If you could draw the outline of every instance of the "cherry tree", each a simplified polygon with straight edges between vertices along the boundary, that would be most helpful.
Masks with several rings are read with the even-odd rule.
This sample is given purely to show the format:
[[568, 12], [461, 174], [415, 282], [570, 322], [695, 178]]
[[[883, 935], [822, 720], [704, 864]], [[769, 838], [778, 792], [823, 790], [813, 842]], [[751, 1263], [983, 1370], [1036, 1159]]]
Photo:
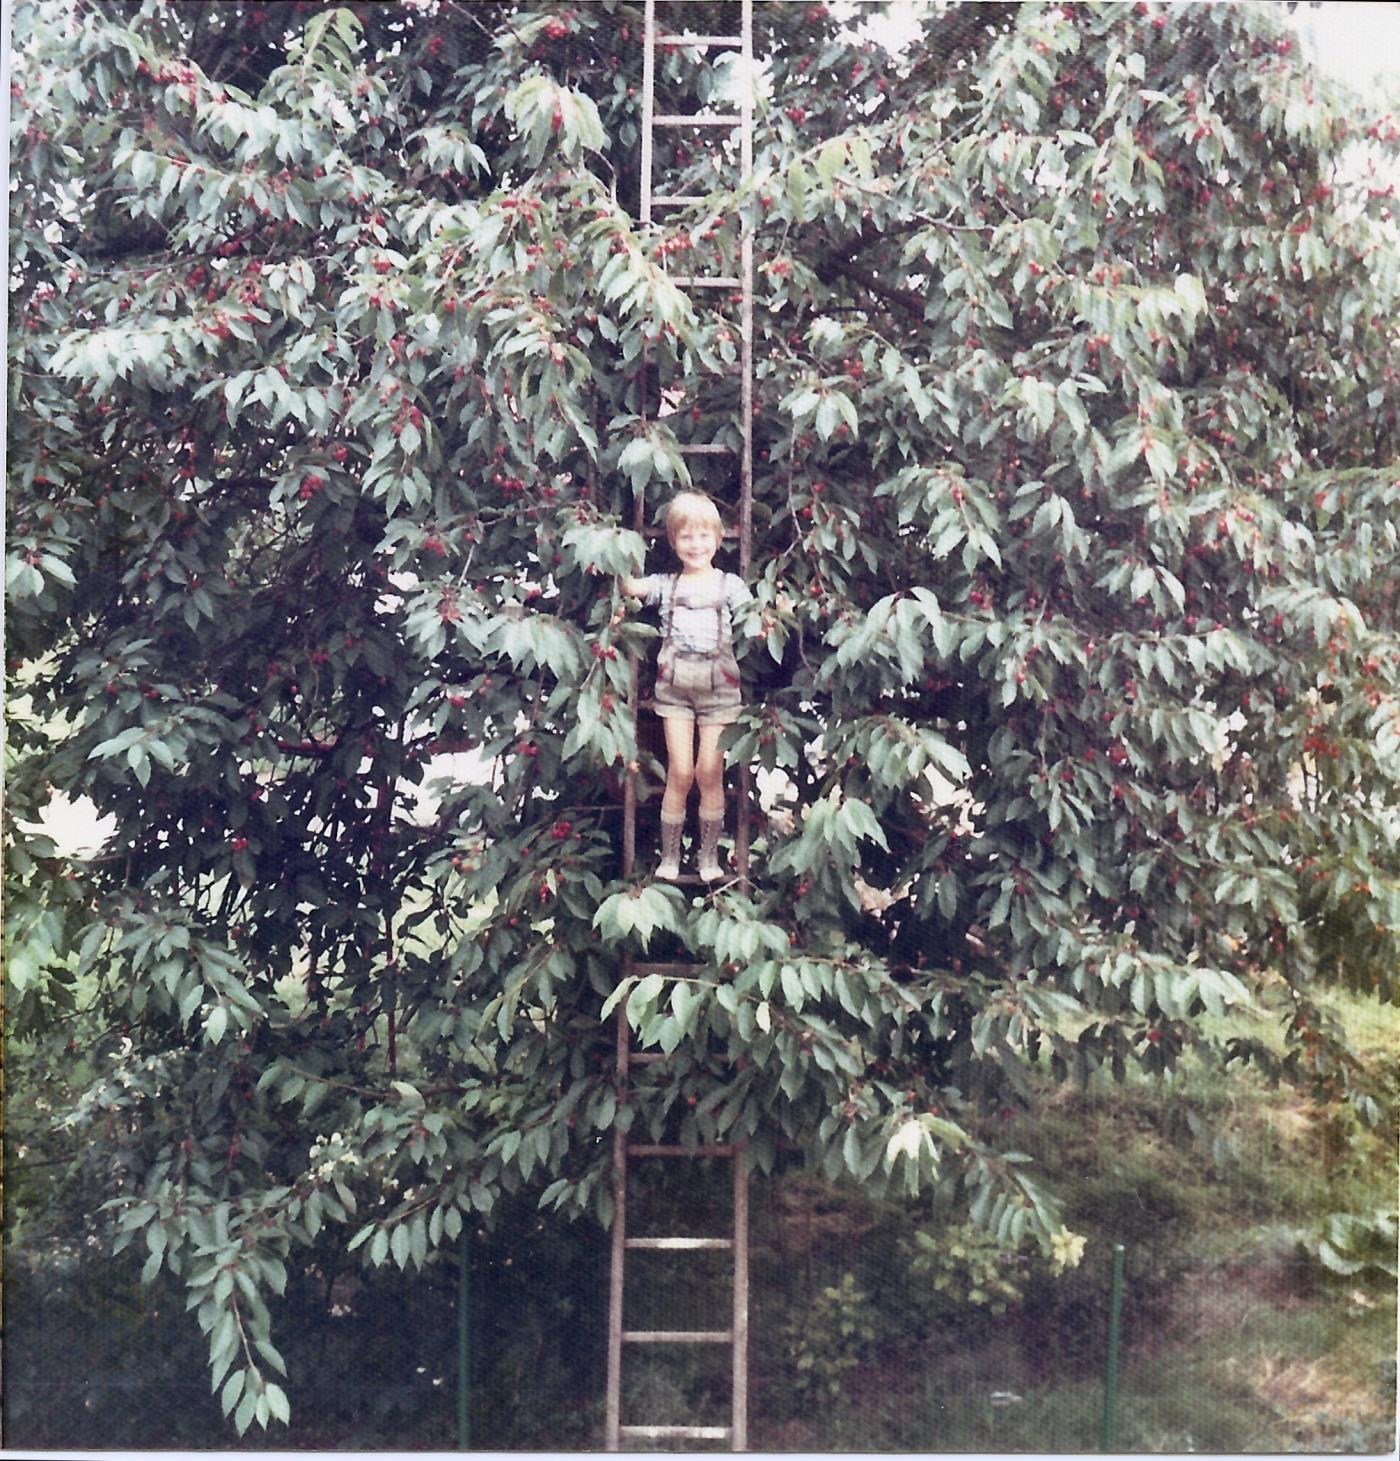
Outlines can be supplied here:
[[[373, 1263], [422, 1264], [509, 1191], [536, 1188], [546, 1208], [611, 1217], [605, 1158], [615, 1124], [744, 1146], [759, 1171], [790, 1162], [963, 1205], [1002, 1240], [1065, 1245], [1049, 1174], [1000, 1149], [989, 1113], [1100, 1069], [1170, 1071], [1185, 1054], [1258, 1065], [1381, 1110], [1314, 997], [1331, 980], [1395, 996], [1397, 707], [1395, 119], [1323, 86], [1262, 6], [1067, 3], [930, 7], [916, 43], [890, 54], [819, 5], [757, 7], [767, 81], [753, 177], [738, 186], [716, 148], [676, 143], [661, 160], [695, 204], [647, 231], [637, 225], [640, 16], [634, 5], [21, 3], [15, 13], [8, 532], [10, 970], [13, 1030], [61, 1055], [79, 1005], [103, 1072], [64, 1118], [111, 1166], [115, 1242], [186, 1282], [225, 1407], [240, 1428], [288, 1416], [269, 1305], [297, 1254], [329, 1227]], [[736, 442], [738, 311], [700, 306], [672, 276], [724, 270], [746, 228], [758, 247], [752, 616], [743, 660], [750, 706], [725, 747], [760, 775], [751, 888], [704, 895], [621, 875], [622, 782], [634, 766], [646, 807], [659, 793], [654, 750], [630, 706], [630, 660], [649, 657], [656, 631], [615, 592], [648, 546], [629, 524], [693, 480], [732, 504], [733, 483], [689, 472], [679, 444]], [[89, 798], [116, 828], [95, 857], [66, 859], [31, 825], [52, 790]], [[635, 1041], [670, 1054], [618, 1090], [609, 1021], [624, 992]], [[718, 78], [683, 47], [660, 57], [662, 93], [704, 100]], [[702, 972], [619, 983], [623, 949], [672, 950]], [[682, 381], [668, 415], [653, 411], [656, 380]], [[683, 23], [720, 31], [718, 7], [694, 4]]]

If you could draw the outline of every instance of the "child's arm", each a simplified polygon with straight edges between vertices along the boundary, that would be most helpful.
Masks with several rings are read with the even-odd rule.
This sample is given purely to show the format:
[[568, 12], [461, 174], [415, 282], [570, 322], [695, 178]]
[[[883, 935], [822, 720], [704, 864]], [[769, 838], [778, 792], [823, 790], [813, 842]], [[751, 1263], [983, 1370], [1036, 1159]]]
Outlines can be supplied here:
[[749, 587], [737, 574], [727, 573], [724, 580], [723, 594], [729, 613], [731, 633], [746, 639], [758, 635], [759, 629], [755, 597]]
[[725, 575], [724, 588], [724, 595], [732, 613], [747, 604], [754, 602], [754, 596], [751, 588], [736, 574], [730, 573]]
[[[617, 584], [620, 591], [625, 597], [647, 600], [653, 586], [653, 575], [638, 576], [634, 573], [617, 575]], [[638, 557], [638, 568], [642, 566], [640, 553]]]

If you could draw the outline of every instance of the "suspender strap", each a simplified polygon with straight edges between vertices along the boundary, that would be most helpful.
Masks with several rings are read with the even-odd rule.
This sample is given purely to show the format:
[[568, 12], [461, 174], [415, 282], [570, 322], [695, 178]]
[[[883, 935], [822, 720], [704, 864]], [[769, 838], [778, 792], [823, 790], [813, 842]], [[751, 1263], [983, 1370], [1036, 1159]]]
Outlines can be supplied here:
[[[675, 573], [672, 578], [671, 592], [667, 605], [666, 617], [662, 639], [662, 647], [670, 643], [672, 638], [673, 624], [678, 594], [680, 573]], [[725, 641], [724, 625], [725, 593], [727, 575], [722, 575], [719, 599], [715, 601], [716, 625], [716, 653], [723, 649]]]
[[672, 630], [679, 584], [679, 572], [673, 575], [671, 592], [668, 602], [666, 620], [663, 632], [662, 647], [670, 643], [672, 636]]

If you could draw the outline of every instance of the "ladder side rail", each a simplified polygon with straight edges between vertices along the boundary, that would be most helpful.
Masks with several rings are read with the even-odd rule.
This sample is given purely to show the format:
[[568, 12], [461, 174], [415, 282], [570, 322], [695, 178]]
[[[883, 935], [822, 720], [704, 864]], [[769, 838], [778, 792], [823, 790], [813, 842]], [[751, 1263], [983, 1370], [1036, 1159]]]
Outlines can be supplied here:
[[[621, 1421], [628, 1171], [628, 1139], [620, 1121], [620, 1100], [614, 1116], [611, 1177], [613, 1204], [609, 1274], [604, 1446], [609, 1454], [621, 1451], [623, 1431]], [[643, 223], [650, 222], [656, 35], [655, 0], [645, 0], [641, 147], [640, 213]], [[625, 879], [634, 875], [636, 858], [637, 774], [634, 760], [625, 770], [624, 782], [622, 874]], [[625, 994], [615, 1013], [615, 1060], [616, 1088], [619, 1099], [627, 1087], [631, 1044]], [[637, 750], [637, 711], [641, 672], [634, 653], [630, 668], [630, 705], [632, 709], [634, 746]], [[639, 393], [642, 416], [646, 416], [647, 360], [645, 349], [639, 360]], [[633, 527], [640, 531], [644, 514], [642, 493], [633, 492]], [[621, 976], [624, 981], [632, 976], [633, 955], [625, 950], [621, 962]]]
[[[733, 1216], [732, 1405], [730, 1447], [735, 1453], [748, 1450], [749, 1213], [748, 1208], [748, 1166], [741, 1146], [733, 1154]], [[740, 559], [742, 576], [747, 580], [751, 566], [753, 458], [753, 236], [749, 227], [741, 232], [741, 436]], [[741, 0], [741, 187], [747, 185], [753, 174], [754, 80], [753, 53], [753, 0]], [[750, 772], [745, 765], [740, 776], [741, 805], [736, 828], [736, 853], [743, 892], [749, 892]]]
[[[651, 221], [651, 176], [653, 164], [653, 133], [656, 23], [655, 0], [645, 0], [644, 17], [640, 187], [640, 217], [644, 224]], [[635, 870], [636, 848], [637, 772], [632, 770], [636, 757], [624, 773], [623, 878], [630, 878]], [[630, 704], [632, 708], [634, 749], [640, 754], [637, 744], [637, 708], [641, 681], [639, 665], [634, 654], [630, 669]], [[648, 356], [644, 345], [638, 361], [639, 377], [640, 415], [645, 419], [647, 412], [646, 390], [647, 386]], [[644, 522], [643, 493], [633, 492], [632, 529], [641, 532]], [[625, 1027], [624, 1011], [618, 1008], [619, 1029]]]
[[[627, 1136], [617, 1118], [621, 1113], [620, 1103], [614, 1119], [612, 1158], [612, 1182], [613, 1206], [609, 1279], [609, 1300], [605, 1434], [605, 1448], [610, 1452], [619, 1451], [621, 1444], [621, 1383], [627, 1184]], [[625, 1089], [630, 1055], [630, 1031], [626, 1016], [626, 999], [624, 995], [616, 1015], [616, 1067], [619, 1092]], [[630, 953], [624, 953], [622, 964], [623, 979], [630, 977], [632, 960]]]
[[[753, 237], [751, 228], [743, 227], [741, 234], [741, 256], [739, 273], [741, 281], [741, 426], [740, 573], [747, 579], [751, 567], [753, 448], [753, 378], [754, 374], [753, 333]], [[752, 0], [742, 0], [741, 51], [740, 147], [741, 186], [751, 179], [753, 171], [754, 89]]]
[[[740, 282], [740, 425], [741, 447], [740, 463], [739, 544], [740, 576], [748, 582], [752, 565], [753, 414], [754, 347], [753, 332], [753, 230], [741, 225], [739, 278]], [[740, 153], [741, 187], [752, 177], [754, 116], [753, 22], [752, 0], [742, 0], [741, 12], [740, 87]], [[750, 816], [752, 801], [751, 775], [748, 766], [740, 767], [738, 812], [735, 828], [735, 859], [741, 892], [749, 893]]]
[[[630, 879], [635, 872], [636, 851], [637, 773], [632, 768], [640, 754], [637, 738], [637, 723], [636, 712], [641, 679], [637, 658], [634, 653], [631, 657], [629, 703], [632, 708], [633, 745], [634, 757], [624, 769], [623, 788], [623, 830], [622, 873], [623, 879]], [[620, 1019], [623, 1012], [619, 1009], [618, 1014]]]
[[640, 217], [643, 224], [651, 222], [651, 207], [655, 97], [655, 58], [657, 27], [655, 0], [644, 0], [643, 77], [640, 176]]
[[732, 1388], [731, 1450], [742, 1451], [747, 1449], [749, 1288], [749, 1254], [748, 1169], [742, 1149], [736, 1149], [733, 1158], [733, 1200], [734, 1222], [733, 1237]]

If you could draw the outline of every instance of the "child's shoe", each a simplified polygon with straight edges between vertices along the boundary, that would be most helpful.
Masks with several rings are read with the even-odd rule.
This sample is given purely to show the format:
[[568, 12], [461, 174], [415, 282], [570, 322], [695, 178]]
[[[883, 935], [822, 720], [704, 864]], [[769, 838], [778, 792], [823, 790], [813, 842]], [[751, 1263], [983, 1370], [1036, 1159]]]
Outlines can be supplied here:
[[708, 882], [717, 881], [725, 875], [718, 861], [718, 841], [723, 828], [723, 818], [710, 819], [702, 817], [700, 821], [700, 836], [698, 866], [697, 870], [701, 878]]
[[669, 881], [679, 878], [679, 866], [680, 848], [684, 823], [684, 816], [674, 821], [663, 813], [660, 820], [661, 840], [661, 859], [656, 872], [657, 879]]

